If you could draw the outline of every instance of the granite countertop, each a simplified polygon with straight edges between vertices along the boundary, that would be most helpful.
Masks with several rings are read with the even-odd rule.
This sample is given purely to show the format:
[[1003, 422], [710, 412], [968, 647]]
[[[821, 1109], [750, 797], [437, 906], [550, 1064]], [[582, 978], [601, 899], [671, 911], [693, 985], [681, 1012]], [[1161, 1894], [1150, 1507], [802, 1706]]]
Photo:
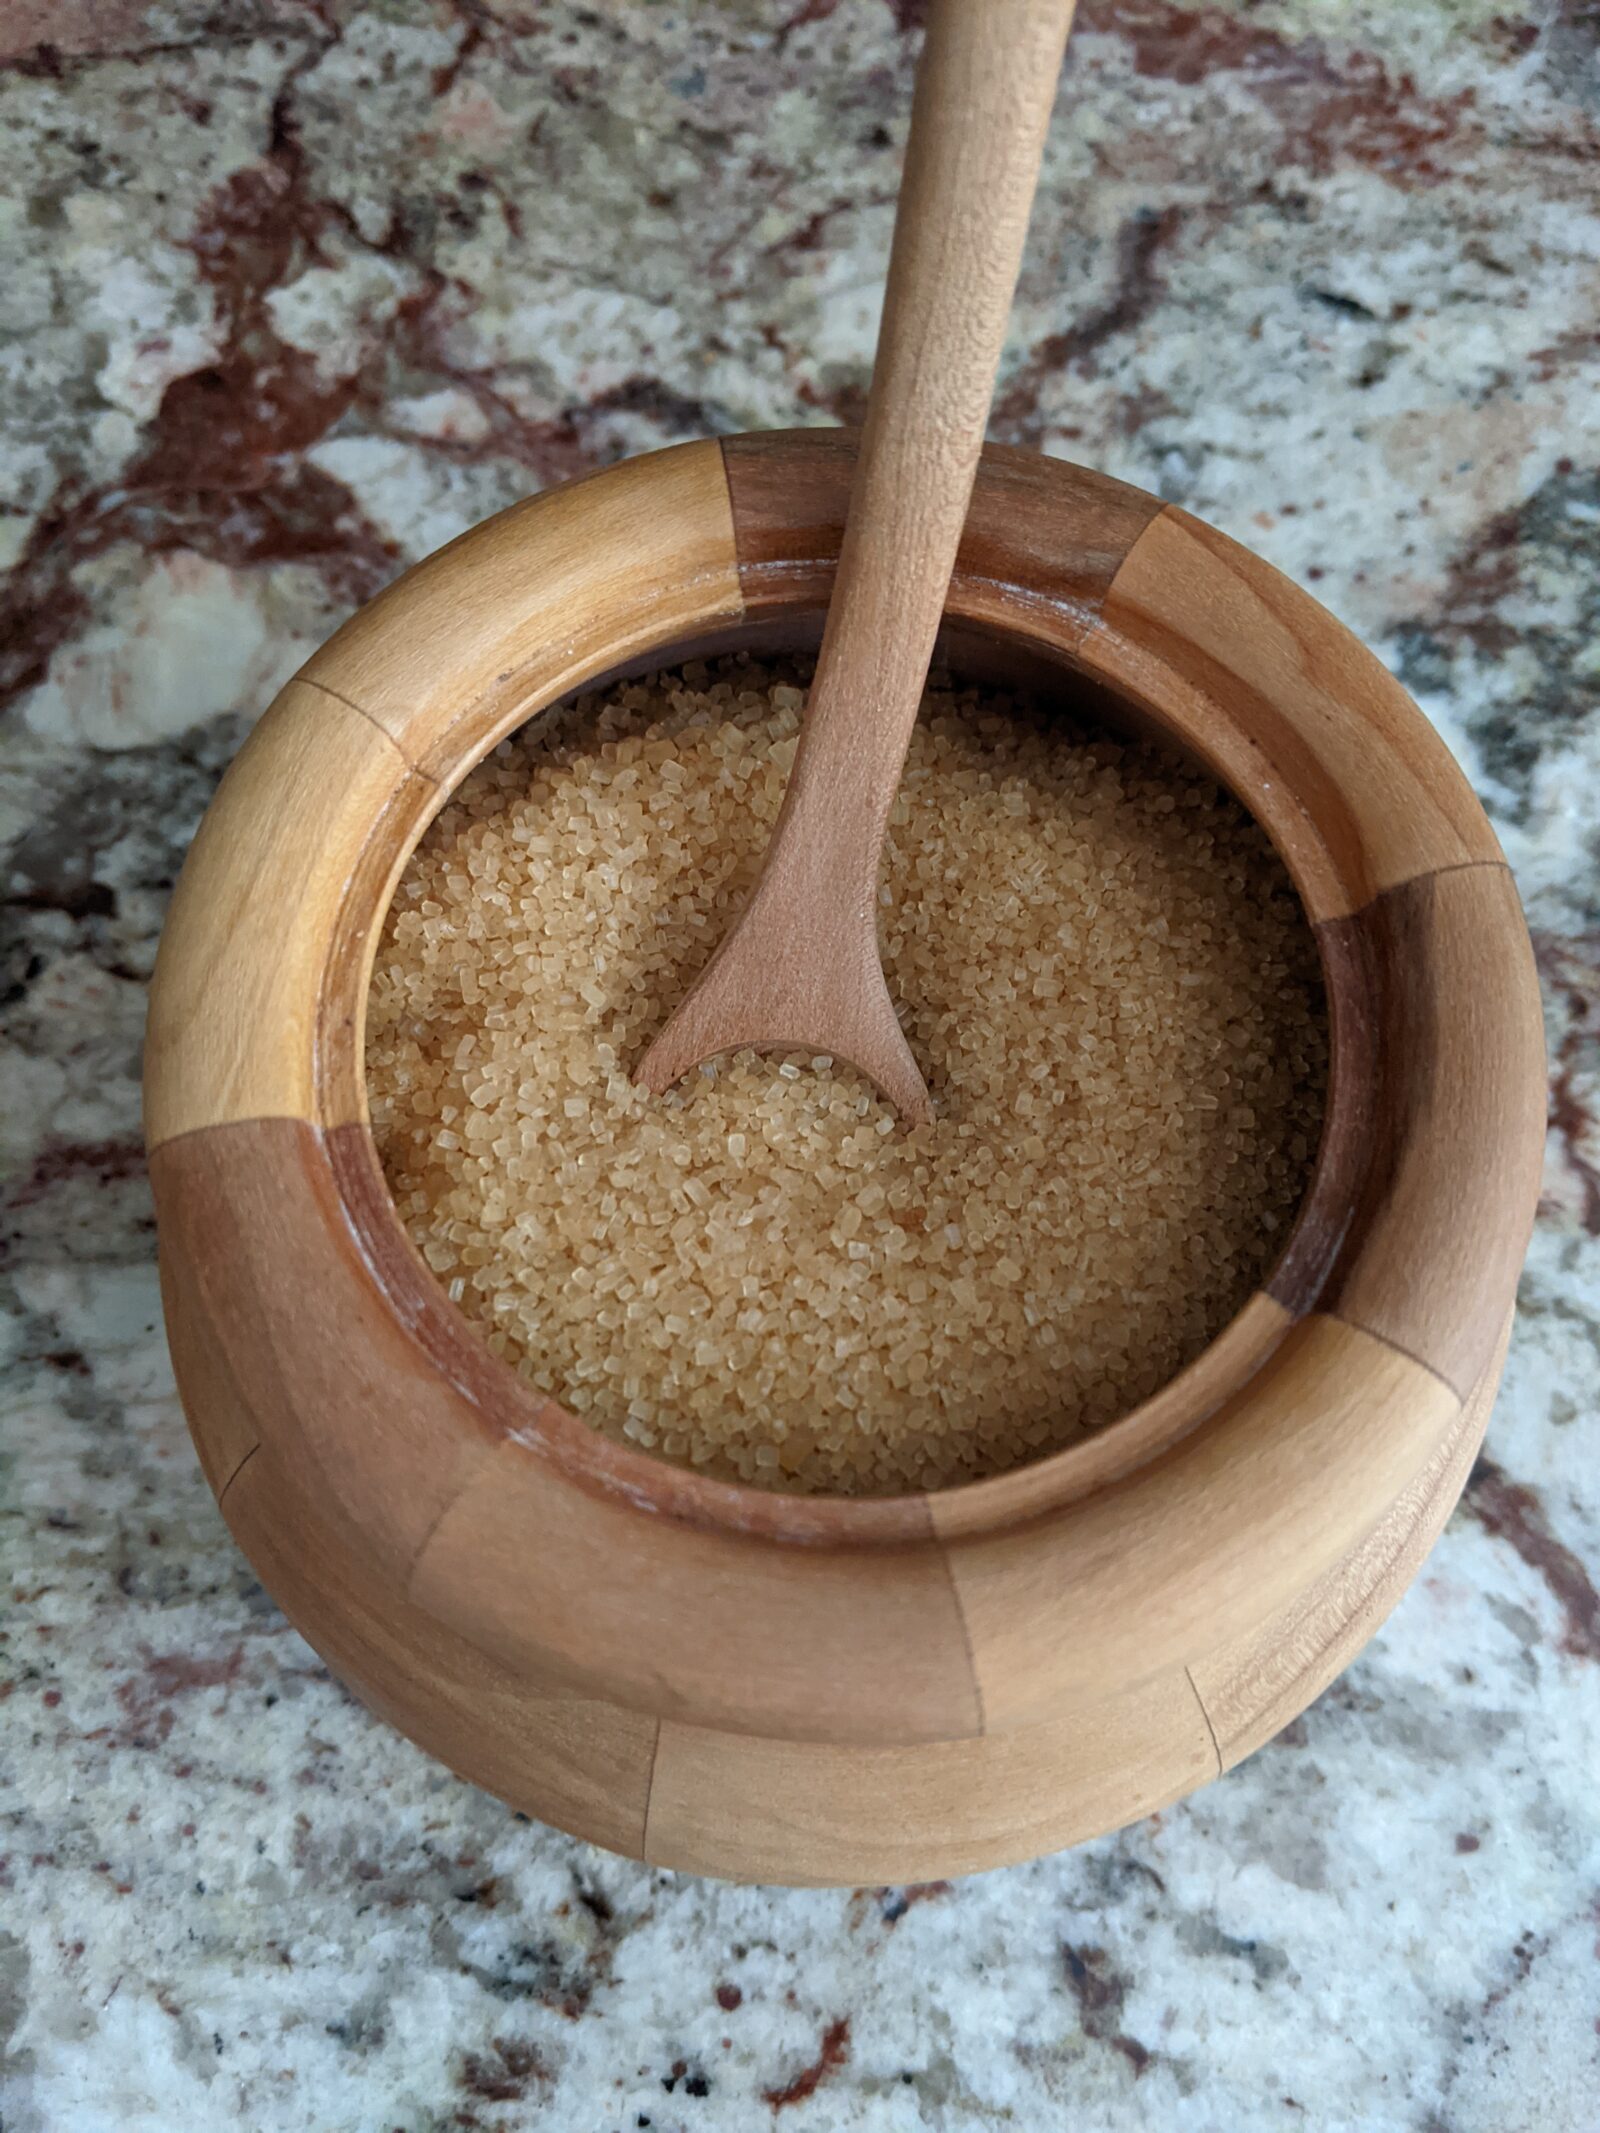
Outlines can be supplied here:
[[952, 1886], [807, 1894], [718, 1886], [632, 1866], [509, 1815], [365, 1715], [286, 1625], [230, 1542], [190, 1453], [161, 1334], [136, 1086], [145, 984], [173, 875], [220, 770], [283, 676], [397, 567], [528, 491], [670, 439], [860, 412], [916, 42], [917, 0], [15, 0], [0, 17], [4, 562], [5, 1200], [0, 1461], [0, 2119], [8, 2133], [698, 2129], [1404, 2128], [1416, 2133], [1581, 2133], [1600, 2124], [1600, 1472], [1593, 1437], [1600, 1335], [1600, 56], [1587, 0], [1253, 0], [1085, 5], [1043, 186], [993, 429], [1181, 499], [1306, 581], [1398, 670], [1449, 739], [1490, 809], [1522, 886], [1546, 984], [1552, 1072], [1548, 1179], [1504, 1389], [1481, 1464], [1423, 1577], [1347, 1676], [1252, 1762], [1177, 1808], [1070, 1854]]

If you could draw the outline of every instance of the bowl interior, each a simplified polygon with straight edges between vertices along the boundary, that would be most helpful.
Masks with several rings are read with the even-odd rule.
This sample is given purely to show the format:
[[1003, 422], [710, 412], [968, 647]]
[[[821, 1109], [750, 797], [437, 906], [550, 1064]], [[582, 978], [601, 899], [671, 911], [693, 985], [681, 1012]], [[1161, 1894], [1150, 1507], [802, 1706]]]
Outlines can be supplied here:
[[[350, 1222], [395, 1309], [424, 1331], [429, 1347], [505, 1429], [537, 1437], [544, 1449], [583, 1476], [668, 1514], [804, 1541], [921, 1539], [927, 1527], [927, 1497], [794, 1496], [708, 1478], [610, 1438], [538, 1393], [491, 1351], [420, 1260], [388, 1195], [369, 1130], [336, 1166]], [[1000, 1475], [939, 1490], [941, 1528], [985, 1529], [1088, 1494], [1146, 1463], [1202, 1423], [1250, 1378], [1287, 1329], [1288, 1315], [1258, 1290], [1206, 1349], [1152, 1397], [1073, 1444]], [[964, 620], [946, 624], [936, 657], [955, 679], [1025, 692], [1070, 722], [1128, 738], [1153, 739], [1224, 784], [1265, 829], [1293, 875], [1292, 863], [1270, 817], [1153, 706], [1137, 702], [1098, 679], [1089, 663], [1022, 632]], [[366, 885], [347, 921], [347, 953], [338, 956], [358, 1071], [364, 1054], [366, 990], [378, 936], [399, 874], [432, 816], [498, 736], [464, 749], [444, 792], [424, 814], [392, 828], [382, 853], [382, 880], [366, 868]], [[586, 681], [581, 689], [532, 711], [531, 718], [620, 680], [739, 650], [758, 655], [813, 653], [820, 641], [824, 611], [809, 606], [760, 615], [709, 635], [660, 642]], [[1293, 1257], [1306, 1226], [1325, 1229], [1338, 1180], [1325, 1176], [1327, 1120], [1298, 1220], [1277, 1263]], [[1340, 1052], [1335, 1028], [1327, 1116], [1331, 1114]], [[1327, 997], [1335, 1001], [1319, 932]]]

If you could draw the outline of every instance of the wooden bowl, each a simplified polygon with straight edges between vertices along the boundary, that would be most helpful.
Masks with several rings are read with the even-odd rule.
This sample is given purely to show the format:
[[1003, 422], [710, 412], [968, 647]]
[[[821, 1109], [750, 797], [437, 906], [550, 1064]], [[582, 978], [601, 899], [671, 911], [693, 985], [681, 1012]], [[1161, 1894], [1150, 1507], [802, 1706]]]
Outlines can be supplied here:
[[145, 1089], [166, 1314], [177, 1377], [205, 1471], [237, 1540], [293, 1622], [363, 1700], [451, 1767], [543, 1820], [659, 1866], [784, 1882], [906, 1882], [1011, 1862], [1124, 1824], [1211, 1779], [1277, 1732], [1350, 1660], [1413, 1576], [1463, 1483], [1497, 1384], [1536, 1191], [1544, 1124], [1542, 1025], [1519, 900], [1489, 825], [1442, 743], [1385, 669], [1315, 602], [1245, 550], [1172, 506], [1085, 470], [1010, 449], [986, 453], [947, 609], [951, 657], [967, 672], [1068, 674], [1126, 723], [1163, 731], [1227, 782], [1274, 837], [1317, 931], [1331, 1006], [1331, 1107], [1306, 1208], [1266, 1286], [1176, 1382], [1097, 1436], [1002, 1478], [897, 1500], [797, 1499], [715, 1482], [616, 1444], [538, 1394], [488, 1351], [414, 1253], [385, 1188], [366, 1117], [363, 1002], [379, 926], [402, 865], [447, 794], [502, 736], [579, 685], [718, 649], [815, 641], [846, 511], [853, 443], [837, 431], [701, 442], [642, 458], [509, 510], [414, 569], [348, 623], [280, 694], [232, 766], [189, 854], [162, 945], [151, 1010]]

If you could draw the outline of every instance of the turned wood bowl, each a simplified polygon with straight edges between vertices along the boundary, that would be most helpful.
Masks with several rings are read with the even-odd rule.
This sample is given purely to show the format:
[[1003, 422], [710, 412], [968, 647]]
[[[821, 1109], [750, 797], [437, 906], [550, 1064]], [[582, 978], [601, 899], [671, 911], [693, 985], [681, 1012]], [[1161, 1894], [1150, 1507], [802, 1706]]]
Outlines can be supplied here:
[[1201, 760], [1263, 823], [1290, 871], [1319, 941], [1332, 1022], [1329, 1112], [1306, 1204], [1270, 1279], [1195, 1363], [1151, 1400], [1082, 1442], [1000, 1478], [899, 1499], [793, 1498], [711, 1480], [613, 1442], [528, 1386], [486, 1348], [417, 1257], [384, 1186], [363, 1095], [363, 1010], [374, 946], [394, 883], [424, 828], [465, 773], [514, 727], [584, 685], [722, 650], [817, 641], [847, 504], [854, 445], [844, 432], [794, 432], [693, 444], [644, 457], [510, 509], [408, 572], [320, 649], [262, 718], [225, 779], [188, 857], [163, 940], [152, 1002], [145, 1091], [166, 1317], [179, 1387], [207, 1478], [241, 1547], [293, 1622], [360, 1698], [449, 1766], [542, 1820], [658, 1866], [788, 1883], [907, 1882], [1015, 1861], [1120, 1826], [1215, 1778], [1293, 1718], [1351, 1660], [1415, 1573], [1463, 1483], [1497, 1385], [1540, 1171], [1545, 1085], [1537, 988], [1521, 908], [1489, 824], [1441, 741], [1384, 667], [1302, 590], [1184, 511], [1089, 471], [1011, 449], [986, 452], [947, 606], [946, 655], [959, 673], [1048, 684]]

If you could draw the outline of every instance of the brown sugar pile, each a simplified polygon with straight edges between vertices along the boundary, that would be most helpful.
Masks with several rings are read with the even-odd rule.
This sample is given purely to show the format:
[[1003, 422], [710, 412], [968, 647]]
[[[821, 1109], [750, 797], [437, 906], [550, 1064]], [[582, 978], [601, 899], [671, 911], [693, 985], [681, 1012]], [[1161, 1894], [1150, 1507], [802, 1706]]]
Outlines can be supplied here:
[[1326, 1079], [1325, 1017], [1315, 943], [1265, 834], [1203, 775], [1152, 749], [1095, 739], [1005, 698], [930, 689], [895, 812], [880, 895], [885, 968], [937, 1106], [936, 1121], [908, 1133], [860, 1076], [830, 1062], [740, 1054], [701, 1069], [663, 1101], [632, 1086], [629, 1072], [739, 907], [778, 811], [805, 697], [797, 670], [731, 660], [614, 688], [513, 737], [469, 778], [425, 836], [397, 891], [375, 960], [366, 1053], [373, 1122], [388, 1181], [413, 1240], [448, 1292], [517, 1371], [610, 1434], [720, 1477], [809, 1492], [878, 1494], [948, 1485], [1013, 1468], [1129, 1410], [1195, 1357], [1246, 1299], [1285, 1242], [1315, 1153]]

